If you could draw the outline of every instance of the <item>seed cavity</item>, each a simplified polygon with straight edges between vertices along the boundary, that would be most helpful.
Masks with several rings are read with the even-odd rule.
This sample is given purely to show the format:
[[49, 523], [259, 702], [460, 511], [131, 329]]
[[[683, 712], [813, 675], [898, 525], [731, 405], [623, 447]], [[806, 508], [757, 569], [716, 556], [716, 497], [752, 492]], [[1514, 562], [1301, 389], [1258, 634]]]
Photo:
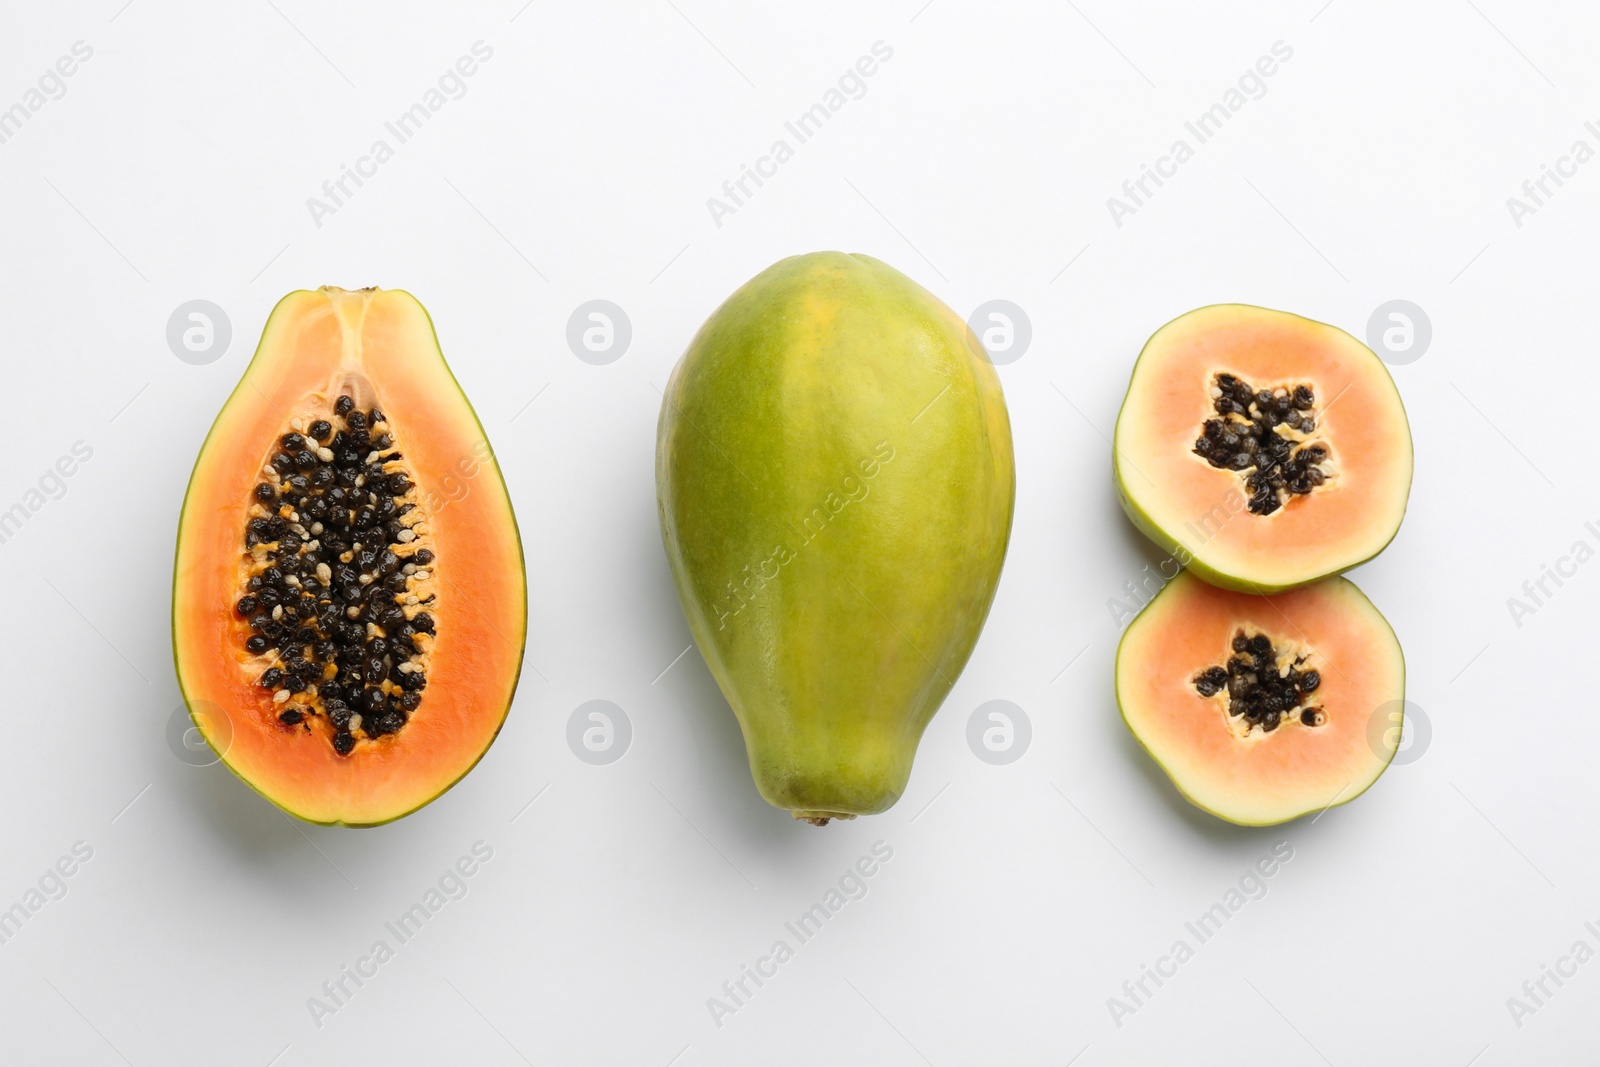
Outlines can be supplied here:
[[418, 539], [425, 534], [420, 496], [397, 450], [385, 416], [376, 408], [363, 412], [347, 393], [319, 416], [295, 419], [277, 442], [252, 493], [253, 504], [245, 530], [240, 583], [233, 606], [243, 625], [241, 636], [246, 651], [265, 660], [256, 684], [271, 694], [278, 721], [309, 730], [312, 719], [323, 718], [332, 726], [332, 748], [345, 757], [361, 743], [401, 731], [420, 706], [427, 683], [425, 656], [435, 635], [433, 591], [421, 589], [436, 555]]
[[1307, 657], [1287, 654], [1276, 648], [1270, 638], [1262, 633], [1248, 634], [1240, 628], [1231, 641], [1232, 654], [1224, 665], [1209, 667], [1193, 676], [1191, 683], [1201, 696], [1208, 698], [1223, 694], [1229, 716], [1243, 721], [1246, 735], [1257, 726], [1266, 734], [1293, 720], [1309, 727], [1323, 726], [1327, 720], [1326, 711], [1320, 706], [1303, 706], [1320, 686], [1322, 676], [1316, 668], [1301, 668]]
[[1308, 440], [1317, 426], [1314, 389], [1308, 384], [1259, 390], [1232, 374], [1217, 373], [1209, 390], [1217, 417], [1206, 420], [1192, 450], [1215, 468], [1235, 470], [1243, 475], [1248, 497], [1248, 511], [1261, 517], [1276, 512], [1294, 497], [1308, 495], [1328, 483], [1329, 473], [1323, 466], [1329, 455], [1326, 445]]

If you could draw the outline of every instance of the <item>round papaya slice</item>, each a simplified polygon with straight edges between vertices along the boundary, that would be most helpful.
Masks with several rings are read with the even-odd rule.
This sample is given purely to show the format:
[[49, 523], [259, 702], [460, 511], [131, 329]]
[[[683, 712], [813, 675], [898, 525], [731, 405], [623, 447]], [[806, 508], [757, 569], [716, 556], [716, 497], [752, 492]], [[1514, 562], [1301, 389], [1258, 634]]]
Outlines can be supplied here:
[[180, 517], [174, 578], [173, 633], [177, 678], [196, 727], [225, 763], [247, 783], [287, 812], [312, 822], [371, 826], [401, 817], [433, 800], [468, 772], [486, 752], [506, 717], [520, 671], [526, 629], [526, 589], [520, 539], [507, 491], [482, 428], [442, 357], [431, 321], [422, 306], [405, 291], [323, 289], [290, 293], [273, 309], [254, 358], [201, 446]]
[[1135, 365], [1115, 430], [1114, 463], [1120, 502], [1136, 526], [1182, 564], [1213, 584], [1248, 592], [1271, 593], [1312, 582], [1367, 561], [1392, 541], [1405, 512], [1413, 470], [1412, 442], [1401, 398], [1385, 366], [1369, 348], [1335, 327], [1279, 311], [1243, 305], [1217, 305], [1197, 309], [1166, 324], [1150, 338]]
[[1338, 577], [1274, 596], [1256, 596], [1223, 590], [1180, 571], [1125, 630], [1116, 658], [1116, 694], [1126, 725], [1189, 801], [1221, 819], [1244, 825], [1271, 825], [1353, 800], [1377, 780], [1397, 751], [1404, 700], [1404, 663], [1401, 647], [1387, 621], [1353, 583]]

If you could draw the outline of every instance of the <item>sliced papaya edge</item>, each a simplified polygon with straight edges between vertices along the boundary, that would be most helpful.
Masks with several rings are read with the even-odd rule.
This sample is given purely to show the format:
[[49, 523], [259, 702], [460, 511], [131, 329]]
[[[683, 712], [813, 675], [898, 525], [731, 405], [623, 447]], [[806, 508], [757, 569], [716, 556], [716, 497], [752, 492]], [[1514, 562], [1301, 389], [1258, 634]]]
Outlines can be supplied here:
[[[1366, 793], [1384, 776], [1396, 757], [1403, 722], [1407, 671], [1403, 649], [1391, 623], [1354, 582], [1342, 579], [1372, 610], [1402, 653], [1399, 659], [1399, 695], [1395, 698], [1399, 703], [1401, 720], [1393, 729], [1394, 743], [1385, 745], [1387, 753], [1380, 766], [1366, 784], [1348, 796], [1342, 795], [1348, 784], [1333, 796], [1327, 804], [1319, 807], [1313, 806], [1278, 819], [1250, 820], [1236, 818], [1218, 811], [1197, 799], [1167, 768], [1129, 720], [1122, 690], [1120, 665], [1125, 645], [1132, 628], [1131, 622], [1119, 639], [1113, 663], [1113, 678], [1119, 715], [1128, 731], [1146, 755], [1183, 799], [1199, 810], [1230, 824], [1248, 828], [1262, 828], [1282, 825], [1315, 813], [1320, 814], [1337, 807], [1342, 807]], [[1377, 712], [1374, 707], [1365, 713], [1369, 716]], [[1330, 580], [1342, 580], [1335, 575]]]
[[[1120, 506], [1136, 529], [1184, 567], [1212, 585], [1239, 592], [1267, 595], [1293, 590], [1346, 572], [1374, 559], [1390, 545], [1398, 534], [1409, 506], [1409, 490], [1388, 534], [1379, 545], [1370, 552], [1312, 576], [1281, 583], [1257, 582], [1219, 570], [1158, 524], [1130, 495], [1122, 466], [1125, 462], [1143, 477], [1118, 444], [1121, 429], [1129, 407], [1124, 399], [1111, 434], [1113, 479]], [[1310, 317], [1257, 305], [1234, 302], [1220, 302], [1197, 307], [1171, 318], [1154, 331], [1141, 347], [1129, 373], [1127, 394], [1132, 388], [1144, 357], [1158, 337], [1181, 320], [1197, 313], [1234, 308], [1269, 312], [1298, 319], [1317, 327], [1354, 337], [1340, 327]], [[1383, 372], [1383, 378], [1404, 411], [1403, 399], [1388, 367], [1374, 354], [1374, 360]], [[1407, 417], [1402, 422], [1414, 471], [1414, 440]], [[1261, 521], [1271, 521], [1273, 516], [1250, 516]], [[1204, 460], [1194, 457], [1203, 468]]]
[[[481, 752], [460, 774], [434, 794], [406, 810], [384, 819], [360, 822], [335, 819], [319, 820], [304, 814], [262, 790], [229, 761], [226, 752], [219, 750], [196, 713], [197, 700], [184, 688], [178, 649], [177, 616], [174, 610], [169, 629], [173, 651], [174, 672], [192, 724], [218, 759], [241, 781], [282, 812], [313, 825], [373, 828], [397, 821], [438, 800], [462, 781], [486, 756], [503, 729], [517, 693], [526, 660], [528, 597], [522, 596], [522, 636], [518, 647], [517, 666], [506, 708]], [[194, 496], [195, 481], [209, 442], [233, 401], [250, 384], [249, 375], [267, 344], [265, 324], [255, 350], [220, 409], [199, 448], [185, 490], [174, 551], [173, 602], [177, 604], [178, 565], [187, 528], [183, 519]], [[414, 302], [426, 319], [445, 372], [462, 397], [466, 396], [443, 354], [435, 324], [425, 305], [406, 289], [387, 290], [404, 295]], [[527, 559], [514, 509], [506, 509], [514, 532], [519, 566], [525, 577]], [[289, 301], [320, 291], [303, 289], [291, 291], [276, 302], [264, 321], [270, 324], [278, 310]], [[474, 407], [468, 402], [467, 409], [492, 457], [495, 451]], [[367, 292], [379, 287], [369, 286], [349, 292]]]

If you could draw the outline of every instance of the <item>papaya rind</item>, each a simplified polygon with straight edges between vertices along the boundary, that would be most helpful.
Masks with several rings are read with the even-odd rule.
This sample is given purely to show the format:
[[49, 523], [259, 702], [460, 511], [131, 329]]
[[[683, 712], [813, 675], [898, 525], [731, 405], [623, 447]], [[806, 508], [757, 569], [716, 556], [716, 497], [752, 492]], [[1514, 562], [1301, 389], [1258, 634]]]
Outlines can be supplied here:
[[[884, 812], [901, 798], [921, 736], [973, 651], [996, 592], [1014, 514], [1015, 478], [1009, 423], [997, 374], [964, 321], [933, 294], [888, 265], [865, 255], [823, 252], [781, 259], [741, 287], [702, 326], [664, 389], [657, 443], [657, 497], [663, 542], [686, 620], [713, 677], [740, 723], [756, 788], [768, 803], [814, 821]], [[896, 489], [875, 482], [872, 522], [854, 529], [855, 547], [840, 554], [837, 534], [785, 561], [781, 588], [806, 573], [780, 609], [769, 592], [729, 633], [721, 633], [716, 594], [722, 578], [766, 554], [760, 530], [783, 528], [786, 508], [812, 487], [828, 488], [894, 417], [914, 421], [942, 396], [941, 406], [915, 432], [937, 435], [893, 460], [891, 480], [912, 478]], [[860, 588], [852, 592], [839, 575], [902, 598], [914, 617], [890, 620]], [[959, 483], [969, 498], [962, 509], [928, 512], [923, 494], [945, 501]], [[745, 415], [780, 402], [806, 410], [763, 422]], [[765, 487], [733, 475], [726, 445]], [[930, 566], [927, 545], [942, 545], [947, 565]], [[909, 427], [895, 422], [891, 432], [902, 449]], [[716, 529], [705, 529], [712, 514], [729, 516]], [[840, 627], [850, 628], [855, 640], [835, 642]], [[756, 640], [755, 630], [781, 637]], [[956, 425], [933, 430], [946, 417]]]
[[[1393, 644], [1399, 663], [1399, 688], [1395, 698], [1399, 703], [1398, 720], [1393, 729], [1394, 744], [1388, 744], [1386, 730], [1386, 755], [1370, 779], [1350, 795], [1337, 794], [1328, 804], [1308, 806], [1276, 817], [1253, 819], [1222, 811], [1198, 798], [1157, 754], [1129, 717], [1128, 702], [1122, 686], [1122, 660], [1126, 644], [1138, 621], [1137, 616], [1125, 629], [1119, 641], [1114, 663], [1114, 678], [1119, 714], [1125, 726], [1144, 752], [1166, 775], [1179, 794], [1194, 807], [1226, 822], [1245, 827], [1261, 827], [1281, 825], [1314, 813], [1320, 813], [1349, 803], [1366, 793], [1393, 764], [1404, 725], [1406, 669], [1403, 648], [1392, 625], [1355, 583], [1344, 577], [1333, 577], [1326, 580], [1341, 582], [1363, 602], [1383, 627], [1383, 632]], [[1164, 587], [1141, 611], [1141, 616], [1156, 605], [1168, 587]]]
[[[191, 722], [218, 760], [256, 793], [284, 813], [314, 825], [372, 828], [396, 821], [432, 803], [466, 777], [485, 757], [504, 726], [518, 689], [525, 658], [527, 634], [526, 558], [519, 527], [493, 446], [489, 444], [491, 455], [496, 457], [493, 472], [509, 502], [504, 514], [511, 526], [523, 591], [515, 670], [505, 708], [499, 713], [494, 730], [477, 756], [437, 792], [400, 812], [369, 820], [322, 819], [298, 809], [296, 803], [270, 794], [229, 760], [227, 748], [219, 748], [198, 709], [202, 701], [190, 693], [184, 683], [178, 627], [179, 592], [177, 586], [190, 505], [195, 499], [194, 489], [208, 446], [236, 399], [251, 382], [250, 373], [268, 345], [268, 329], [284, 306], [295, 300], [317, 297], [319, 291], [302, 289], [289, 292], [273, 306], [251, 358], [207, 432], [192, 467], [180, 512], [174, 552], [172, 636], [174, 673]], [[422, 312], [430, 331], [434, 349], [461, 402], [487, 445], [490, 440], [473, 406], [449, 366], [438, 339], [437, 328], [425, 305], [407, 290], [395, 289], [386, 292], [404, 296]]]
[[[1136, 529], [1189, 570], [1211, 584], [1234, 591], [1268, 595], [1301, 587], [1347, 571], [1377, 557], [1397, 536], [1409, 502], [1409, 475], [1406, 495], [1385, 537], [1373, 548], [1326, 567], [1312, 569], [1289, 580], [1275, 582], [1224, 569], [1208, 562], [1204, 548], [1193, 549], [1160, 525], [1135, 499], [1136, 494], [1130, 490], [1121, 436], [1128, 407], [1126, 396], [1113, 429], [1112, 466], [1119, 504]], [[1333, 331], [1366, 351], [1376, 369], [1382, 371], [1381, 380], [1387, 384], [1401, 413], [1409, 468], [1414, 470], [1414, 443], [1398, 387], [1384, 362], [1358, 339], [1336, 326], [1289, 312], [1241, 303], [1220, 303], [1199, 307], [1169, 320], [1146, 341], [1129, 375], [1129, 392], [1146, 355], [1168, 329], [1196, 314], [1236, 310], [1250, 313], [1265, 312], [1297, 320], [1317, 329]]]

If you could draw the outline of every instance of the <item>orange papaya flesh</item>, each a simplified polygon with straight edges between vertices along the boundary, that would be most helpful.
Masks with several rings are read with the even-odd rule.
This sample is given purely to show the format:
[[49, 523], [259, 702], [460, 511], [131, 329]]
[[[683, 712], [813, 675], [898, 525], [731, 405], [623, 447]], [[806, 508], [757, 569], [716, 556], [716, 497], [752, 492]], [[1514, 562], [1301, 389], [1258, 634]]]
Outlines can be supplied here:
[[1372, 785], [1393, 760], [1400, 738], [1404, 701], [1404, 656], [1388, 622], [1351, 581], [1337, 577], [1277, 595], [1259, 596], [1220, 589], [1184, 571], [1164, 587], [1125, 631], [1116, 658], [1116, 693], [1125, 724], [1188, 801], [1222, 819], [1245, 825], [1271, 825], [1351, 801]]
[[288, 813], [319, 824], [376, 825], [403, 816], [440, 795], [479, 762], [505, 721], [519, 675], [526, 632], [526, 588], [520, 539], [506, 487], [481, 426], [441, 355], [431, 320], [418, 301], [403, 291], [329, 289], [288, 294], [270, 315], [259, 348], [201, 448], [180, 517], [174, 576], [173, 637], [178, 682], [199, 732], [238, 776]]
[[1393, 539], [1404, 516], [1412, 478], [1413, 446], [1400, 394], [1382, 361], [1366, 346], [1340, 329], [1287, 313], [1243, 305], [1216, 305], [1189, 312], [1153, 334], [1136, 363], [1115, 431], [1114, 466], [1121, 505], [1138, 528], [1202, 579], [1227, 588], [1262, 594], [1281, 591], [1337, 574], [1373, 557]]

